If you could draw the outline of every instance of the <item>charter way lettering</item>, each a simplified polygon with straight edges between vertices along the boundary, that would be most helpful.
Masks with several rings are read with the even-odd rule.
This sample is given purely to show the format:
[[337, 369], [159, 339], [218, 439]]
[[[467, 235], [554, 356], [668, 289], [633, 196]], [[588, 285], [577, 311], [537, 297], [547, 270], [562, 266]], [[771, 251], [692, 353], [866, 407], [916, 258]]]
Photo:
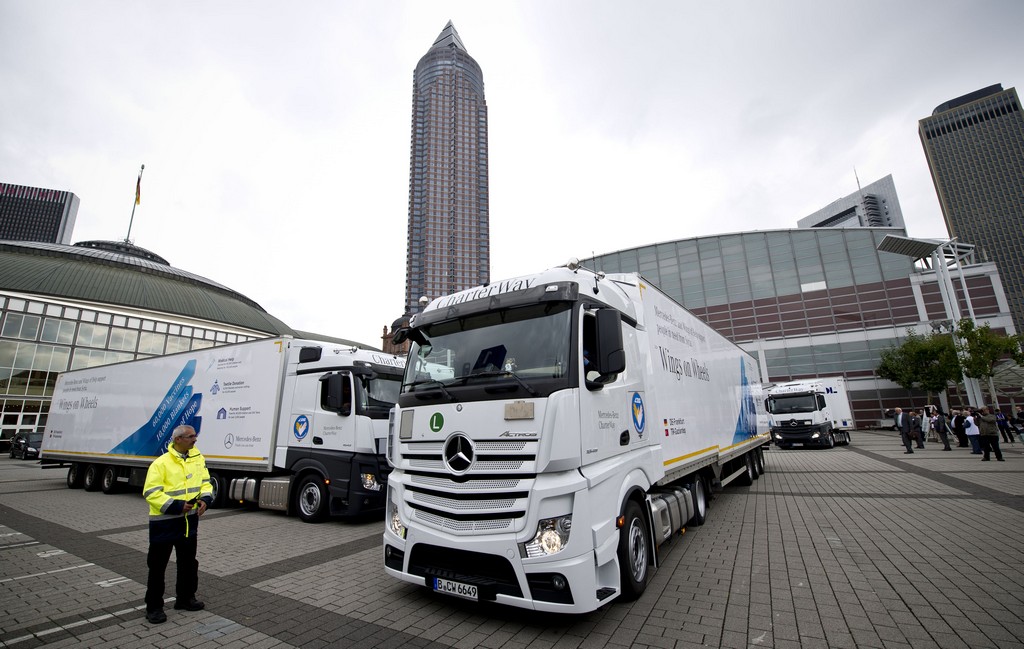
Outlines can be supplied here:
[[453, 305], [484, 298], [509, 292], [528, 289], [535, 283], [536, 279], [524, 278], [524, 279], [504, 281], [472, 289], [443, 298], [438, 304], [438, 308], [442, 308]]

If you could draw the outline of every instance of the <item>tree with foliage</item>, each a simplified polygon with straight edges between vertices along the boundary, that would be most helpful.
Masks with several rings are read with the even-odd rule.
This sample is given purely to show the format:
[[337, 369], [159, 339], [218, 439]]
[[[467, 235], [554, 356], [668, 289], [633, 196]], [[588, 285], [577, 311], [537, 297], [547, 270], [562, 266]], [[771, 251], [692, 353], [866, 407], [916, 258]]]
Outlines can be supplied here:
[[956, 333], [964, 375], [978, 379], [992, 378], [997, 363], [1005, 358], [1011, 359], [1018, 364], [1024, 365], [1024, 352], [1021, 347], [1024, 343], [1024, 336], [1020, 335], [1009, 336], [993, 332], [987, 323], [979, 327], [970, 319], [961, 319], [957, 326]]
[[912, 329], [908, 329], [906, 338], [902, 344], [882, 351], [879, 366], [875, 369], [878, 376], [892, 381], [906, 389], [919, 389], [927, 391], [929, 395], [945, 391], [949, 382], [958, 382], [961, 375], [960, 365], [952, 338], [947, 334], [919, 335]]

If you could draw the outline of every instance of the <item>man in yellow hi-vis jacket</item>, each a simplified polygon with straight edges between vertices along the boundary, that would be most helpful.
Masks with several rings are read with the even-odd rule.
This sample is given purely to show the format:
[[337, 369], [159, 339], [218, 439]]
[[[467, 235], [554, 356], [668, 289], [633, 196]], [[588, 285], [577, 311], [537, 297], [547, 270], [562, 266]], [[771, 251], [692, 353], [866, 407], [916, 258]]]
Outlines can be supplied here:
[[147, 621], [156, 624], [164, 622], [167, 618], [163, 610], [166, 567], [173, 547], [176, 556], [177, 570], [175, 609], [197, 611], [204, 608], [203, 602], [196, 600], [195, 595], [198, 585], [197, 536], [199, 519], [214, 498], [205, 459], [199, 451], [194, 448], [197, 434], [193, 427], [184, 425], [174, 429], [167, 452], [153, 461], [148, 471], [143, 493], [150, 506], [149, 520], [150, 540], [147, 562], [149, 573], [145, 600]]

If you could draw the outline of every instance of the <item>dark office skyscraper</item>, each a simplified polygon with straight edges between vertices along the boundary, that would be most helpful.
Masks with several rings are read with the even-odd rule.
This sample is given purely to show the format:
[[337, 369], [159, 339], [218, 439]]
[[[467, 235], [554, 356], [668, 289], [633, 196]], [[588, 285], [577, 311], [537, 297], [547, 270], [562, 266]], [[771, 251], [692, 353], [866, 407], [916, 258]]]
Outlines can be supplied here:
[[488, 122], [481, 68], [468, 52], [450, 20], [427, 53], [420, 59], [414, 74], [408, 228], [406, 314], [414, 314], [421, 310], [417, 300], [423, 296], [432, 298], [489, 282], [488, 143]]
[[1024, 114], [1015, 88], [1003, 91], [1002, 85], [994, 85], [949, 101], [937, 107], [931, 116], [920, 120], [919, 132], [950, 237], [979, 247], [983, 256], [996, 263], [1017, 332], [1024, 332]]
[[30, 187], [4, 183], [0, 183], [0, 240], [31, 241], [70, 244], [73, 229], [80, 201], [73, 193], [51, 189]]

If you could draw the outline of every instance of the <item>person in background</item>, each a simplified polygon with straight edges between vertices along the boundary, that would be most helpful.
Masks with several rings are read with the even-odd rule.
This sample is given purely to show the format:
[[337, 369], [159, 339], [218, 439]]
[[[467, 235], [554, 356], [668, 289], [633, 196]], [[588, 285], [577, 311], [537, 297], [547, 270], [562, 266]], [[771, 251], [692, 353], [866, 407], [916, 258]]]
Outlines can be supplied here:
[[915, 440], [917, 449], [924, 449], [924, 433], [923, 431], [922, 418], [915, 409], [910, 412], [910, 423], [911, 437]]
[[979, 437], [979, 430], [976, 421], [975, 411], [969, 410], [964, 418], [964, 429], [971, 446], [971, 454], [982, 454]]
[[965, 433], [964, 425], [965, 419], [965, 414], [960, 410], [954, 410], [951, 412], [952, 418], [949, 424], [958, 442], [958, 447], [964, 448], [969, 446], [968, 439]]
[[996, 408], [995, 415], [999, 432], [1001, 435], [1004, 443], [1013, 443], [1013, 433], [1010, 427], [1010, 424], [1005, 414], [1000, 410]]
[[979, 434], [978, 436], [983, 455], [982, 461], [990, 461], [990, 452], [994, 452], [997, 461], [1004, 461], [999, 445], [999, 433], [997, 419], [988, 407], [983, 407], [980, 414], [976, 419], [978, 424]]
[[902, 412], [902, 408], [896, 408], [894, 412], [894, 420], [901, 436], [901, 441], [906, 449], [905, 454], [913, 454], [911, 442], [911, 419], [909, 415]]
[[172, 549], [175, 553], [177, 570], [175, 609], [191, 611], [203, 610], [205, 604], [194, 597], [198, 587], [197, 535], [199, 519], [213, 500], [213, 492], [204, 456], [195, 447], [197, 434], [193, 426], [183, 425], [173, 429], [167, 452], [154, 460], [148, 469], [143, 494], [150, 507], [149, 524], [149, 547], [147, 561], [149, 572], [145, 599], [147, 620], [155, 625], [167, 621], [164, 609], [165, 573]]
[[941, 410], [933, 408], [931, 419], [931, 429], [935, 431], [943, 445], [943, 451], [952, 451], [948, 437], [948, 426], [945, 415]]

